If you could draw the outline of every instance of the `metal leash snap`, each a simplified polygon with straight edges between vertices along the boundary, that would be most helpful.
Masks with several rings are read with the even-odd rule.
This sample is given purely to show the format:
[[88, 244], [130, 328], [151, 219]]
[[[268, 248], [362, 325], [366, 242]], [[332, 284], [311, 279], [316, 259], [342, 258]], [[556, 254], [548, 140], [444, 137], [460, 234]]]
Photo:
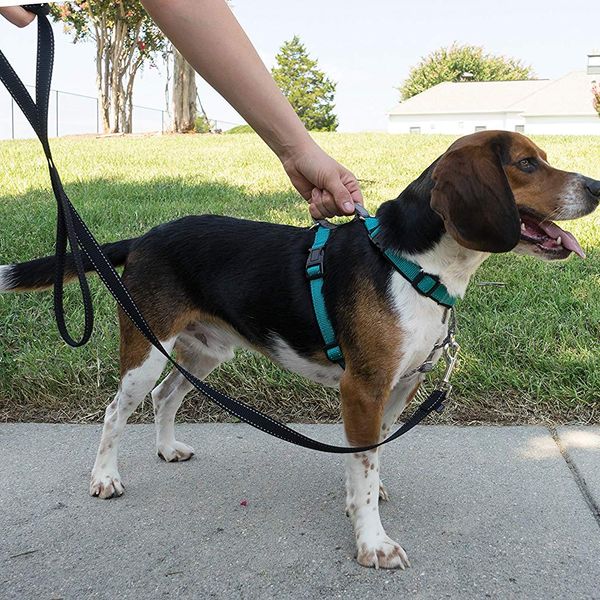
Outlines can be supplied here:
[[[353, 220], [361, 220], [363, 221], [371, 216], [365, 208], [359, 204], [355, 203], [354, 206], [354, 213]], [[334, 229], [339, 225], [331, 222], [327, 219], [313, 219], [313, 224], [311, 228], [315, 228], [320, 226], [325, 227], [330, 229]], [[343, 215], [346, 216], [351, 216], [349, 215]]]
[[443, 377], [438, 384], [438, 389], [443, 389], [446, 393], [446, 398], [449, 397], [453, 386], [450, 383], [450, 378], [456, 365], [460, 348], [460, 346], [456, 341], [452, 335], [450, 339], [443, 347], [443, 354], [446, 365], [446, 369]]

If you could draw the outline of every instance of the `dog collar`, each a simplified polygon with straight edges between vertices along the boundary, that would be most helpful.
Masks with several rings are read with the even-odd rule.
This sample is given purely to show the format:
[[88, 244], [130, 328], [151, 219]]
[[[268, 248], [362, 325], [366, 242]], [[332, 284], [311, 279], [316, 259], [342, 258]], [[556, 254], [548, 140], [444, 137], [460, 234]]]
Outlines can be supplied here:
[[386, 258], [394, 267], [396, 271], [409, 281], [414, 289], [420, 294], [433, 300], [446, 308], [452, 308], [456, 301], [457, 297], [450, 295], [447, 289], [441, 282], [438, 276], [427, 273], [417, 264], [404, 258], [398, 253], [388, 248], [384, 247], [378, 237], [381, 231], [381, 225], [379, 221], [376, 217], [367, 216], [362, 219], [370, 239], [373, 244]]

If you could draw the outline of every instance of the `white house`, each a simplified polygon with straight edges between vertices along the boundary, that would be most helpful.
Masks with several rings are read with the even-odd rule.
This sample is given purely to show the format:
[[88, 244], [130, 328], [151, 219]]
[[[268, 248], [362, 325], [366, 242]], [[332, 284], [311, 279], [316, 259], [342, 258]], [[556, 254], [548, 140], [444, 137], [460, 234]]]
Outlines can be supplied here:
[[432, 133], [465, 134], [487, 129], [497, 129], [523, 132], [529, 134], [559, 134], [600, 135], [600, 116], [593, 106], [592, 86], [594, 82], [600, 83], [600, 54], [590, 54], [587, 71], [575, 71], [555, 80], [535, 80], [488, 82], [447, 82], [439, 84], [399, 104], [388, 113], [388, 132], [393, 133]]

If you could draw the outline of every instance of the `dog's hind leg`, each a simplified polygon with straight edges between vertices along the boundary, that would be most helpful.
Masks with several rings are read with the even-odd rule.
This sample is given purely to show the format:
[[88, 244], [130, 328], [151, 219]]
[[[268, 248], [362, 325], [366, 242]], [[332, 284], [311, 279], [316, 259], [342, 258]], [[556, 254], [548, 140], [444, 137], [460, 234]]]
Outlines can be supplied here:
[[[176, 414], [186, 394], [193, 389], [192, 385], [178, 370], [173, 369], [165, 379], [152, 392], [156, 429], [156, 444], [157, 454], [167, 462], [184, 461], [192, 457], [194, 453], [194, 448], [175, 439], [174, 423]], [[187, 329], [178, 339], [175, 348], [178, 361], [189, 371], [201, 380], [226, 359], [233, 357], [233, 352], [229, 351], [227, 355], [220, 353], [207, 353], [207, 336], [203, 336], [201, 341]]]
[[[156, 424], [156, 454], [168, 462], [182, 461], [190, 459], [194, 454], [194, 448], [175, 439], [175, 416], [187, 393], [193, 389], [192, 385], [177, 369], [173, 369], [162, 382], [152, 392], [152, 401], [154, 405], [154, 420]], [[219, 359], [196, 352], [192, 361], [189, 353], [182, 351], [180, 341], [175, 346], [179, 363], [199, 379], [203, 379], [222, 362]]]
[[[148, 342], [124, 314], [120, 311], [121, 339], [120, 347], [121, 361], [121, 379], [116, 396], [106, 409], [101, 439], [91, 477], [90, 494], [102, 498], [108, 498], [122, 495], [124, 489], [118, 470], [118, 446], [125, 425], [129, 417], [153, 387], [164, 369], [167, 359]], [[178, 332], [186, 325], [180, 321], [186, 316], [182, 315], [179, 319], [172, 319], [169, 323], [165, 320], [159, 323], [160, 329], [157, 334], [167, 352], [172, 351]]]

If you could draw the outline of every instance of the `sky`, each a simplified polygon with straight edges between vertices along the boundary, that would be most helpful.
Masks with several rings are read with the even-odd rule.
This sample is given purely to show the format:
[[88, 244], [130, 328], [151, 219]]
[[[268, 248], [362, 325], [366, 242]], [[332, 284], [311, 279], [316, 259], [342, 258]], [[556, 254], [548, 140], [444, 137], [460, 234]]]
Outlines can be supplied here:
[[[233, 11], [269, 68], [273, 66], [276, 53], [283, 42], [298, 34], [321, 68], [338, 84], [335, 99], [340, 131], [364, 131], [385, 130], [386, 113], [398, 100], [397, 88], [420, 58], [435, 49], [455, 42], [485, 46], [487, 51], [519, 58], [531, 66], [539, 78], [556, 78], [570, 71], [586, 69], [587, 53], [600, 47], [600, 3], [596, 0], [551, 0], [526, 2], [509, 0], [499, 3], [480, 0], [424, 0], [409, 2], [401, 0], [303, 0], [233, 0]], [[57, 43], [53, 88], [95, 97], [94, 44], [88, 43], [72, 44], [60, 25], [54, 26]], [[35, 27], [19, 30], [3, 20], [0, 24], [0, 47], [27, 83], [33, 83], [35, 58]], [[165, 108], [165, 70], [145, 69], [136, 84], [134, 103], [148, 107]], [[60, 133], [67, 133], [81, 124], [95, 122], [95, 101], [60, 96]], [[200, 95], [209, 118], [230, 123], [243, 123], [242, 119], [229, 104], [205, 83], [199, 81]], [[5, 91], [0, 89], [0, 138], [10, 136], [10, 105]], [[148, 129], [160, 129], [160, 113], [138, 110], [133, 116]], [[26, 136], [28, 127], [17, 114], [16, 119], [17, 136]]]

